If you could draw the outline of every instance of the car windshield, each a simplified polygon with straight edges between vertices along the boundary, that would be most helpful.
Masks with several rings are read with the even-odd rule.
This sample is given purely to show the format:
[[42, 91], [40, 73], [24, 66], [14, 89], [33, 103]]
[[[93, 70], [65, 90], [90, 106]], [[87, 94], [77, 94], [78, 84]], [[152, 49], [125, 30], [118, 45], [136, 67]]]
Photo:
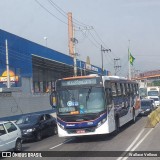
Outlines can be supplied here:
[[30, 115], [28, 116], [24, 116], [19, 119], [16, 123], [17, 124], [35, 124], [38, 120], [39, 116], [37, 115]]
[[59, 98], [58, 105], [58, 110], [59, 114], [67, 115], [72, 114], [83, 114], [92, 113], [96, 113], [100, 112], [104, 110], [104, 93], [103, 88], [88, 87], [90, 88], [86, 88], [70, 89], [66, 89], [59, 91], [58, 92], [58, 100]]
[[158, 96], [158, 91], [148, 91], [148, 96]]
[[150, 110], [151, 106], [151, 101], [141, 101], [141, 107], [142, 109], [146, 109], [149, 108]]
[[147, 96], [147, 89], [145, 88], [140, 88], [139, 91], [140, 96], [144, 97]]

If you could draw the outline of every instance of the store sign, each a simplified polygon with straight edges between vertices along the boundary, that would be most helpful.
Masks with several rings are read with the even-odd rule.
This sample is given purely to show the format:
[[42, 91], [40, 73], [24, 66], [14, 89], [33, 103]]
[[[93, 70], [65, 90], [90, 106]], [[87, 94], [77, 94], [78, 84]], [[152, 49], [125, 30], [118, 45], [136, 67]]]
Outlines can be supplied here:
[[89, 64], [86, 64], [86, 69], [89, 70], [95, 71], [98, 72], [98, 68], [93, 66]]
[[[12, 84], [19, 81], [19, 78], [20, 77], [16, 76], [14, 72], [10, 70], [9, 73], [10, 81]], [[0, 77], [0, 83], [2, 83], [6, 84], [7, 80], [7, 71], [4, 71]]]

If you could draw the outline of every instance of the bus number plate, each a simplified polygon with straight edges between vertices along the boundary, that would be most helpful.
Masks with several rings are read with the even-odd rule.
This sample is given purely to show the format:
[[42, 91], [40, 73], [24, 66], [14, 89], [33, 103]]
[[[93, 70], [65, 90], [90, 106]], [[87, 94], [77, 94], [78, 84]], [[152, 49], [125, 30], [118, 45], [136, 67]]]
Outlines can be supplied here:
[[81, 133], [85, 133], [85, 130], [77, 130], [76, 133], [81, 134]]

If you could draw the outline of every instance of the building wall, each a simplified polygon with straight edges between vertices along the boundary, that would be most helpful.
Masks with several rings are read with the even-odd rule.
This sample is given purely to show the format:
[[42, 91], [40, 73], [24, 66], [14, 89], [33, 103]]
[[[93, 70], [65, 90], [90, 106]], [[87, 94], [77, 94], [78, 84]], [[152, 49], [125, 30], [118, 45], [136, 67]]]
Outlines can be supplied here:
[[[31, 83], [33, 76], [33, 74], [32, 55], [36, 55], [40, 57], [43, 57], [47, 59], [53, 60], [57, 62], [63, 63], [73, 67], [73, 58], [68, 55], [64, 54], [61, 53], [30, 41], [15, 35], [2, 30], [0, 30], [0, 76], [3, 76], [2, 75], [6, 69], [6, 55], [5, 40], [7, 39], [8, 43], [9, 59], [9, 64], [10, 70], [12, 70], [15, 75], [12, 77], [17, 76], [18, 76], [18, 81], [14, 83], [13, 81], [11, 88], [12, 87], [22, 87], [22, 91], [26, 92], [30, 91]], [[87, 67], [88, 67], [85, 62], [83, 62], [79, 60], [77, 60], [77, 68], [81, 69], [82, 68], [87, 70], [87, 69], [95, 73], [101, 74], [102, 73], [101, 68], [99, 68], [93, 65], [90, 65], [88, 69]], [[0, 88], [6, 87], [6, 84], [0, 83]], [[104, 74], [107, 74], [106, 70]], [[28, 88], [25, 87], [29, 86], [28, 87]]]

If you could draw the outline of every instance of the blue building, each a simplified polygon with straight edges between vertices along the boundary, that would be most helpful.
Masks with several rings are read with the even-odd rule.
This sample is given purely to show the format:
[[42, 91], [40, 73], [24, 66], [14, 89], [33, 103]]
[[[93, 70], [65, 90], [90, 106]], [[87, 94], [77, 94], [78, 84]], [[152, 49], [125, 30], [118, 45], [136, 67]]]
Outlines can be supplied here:
[[[66, 77], [73, 76], [73, 64], [74, 66], [73, 58], [68, 55], [59, 52], [43, 46], [25, 39], [15, 35], [2, 30], [0, 30], [0, 88], [4, 90], [7, 86], [6, 58], [6, 47], [5, 42], [7, 39], [8, 45], [9, 60], [10, 82], [11, 88], [15, 88], [20, 90], [24, 93], [32, 93], [39, 92], [41, 93], [50, 91], [54, 85], [55, 80], [61, 78]], [[97, 74], [102, 75], [102, 69], [93, 65], [87, 64], [83, 61], [77, 60], [77, 74], [80, 75]], [[107, 71], [104, 71], [104, 75], [108, 73]]]

